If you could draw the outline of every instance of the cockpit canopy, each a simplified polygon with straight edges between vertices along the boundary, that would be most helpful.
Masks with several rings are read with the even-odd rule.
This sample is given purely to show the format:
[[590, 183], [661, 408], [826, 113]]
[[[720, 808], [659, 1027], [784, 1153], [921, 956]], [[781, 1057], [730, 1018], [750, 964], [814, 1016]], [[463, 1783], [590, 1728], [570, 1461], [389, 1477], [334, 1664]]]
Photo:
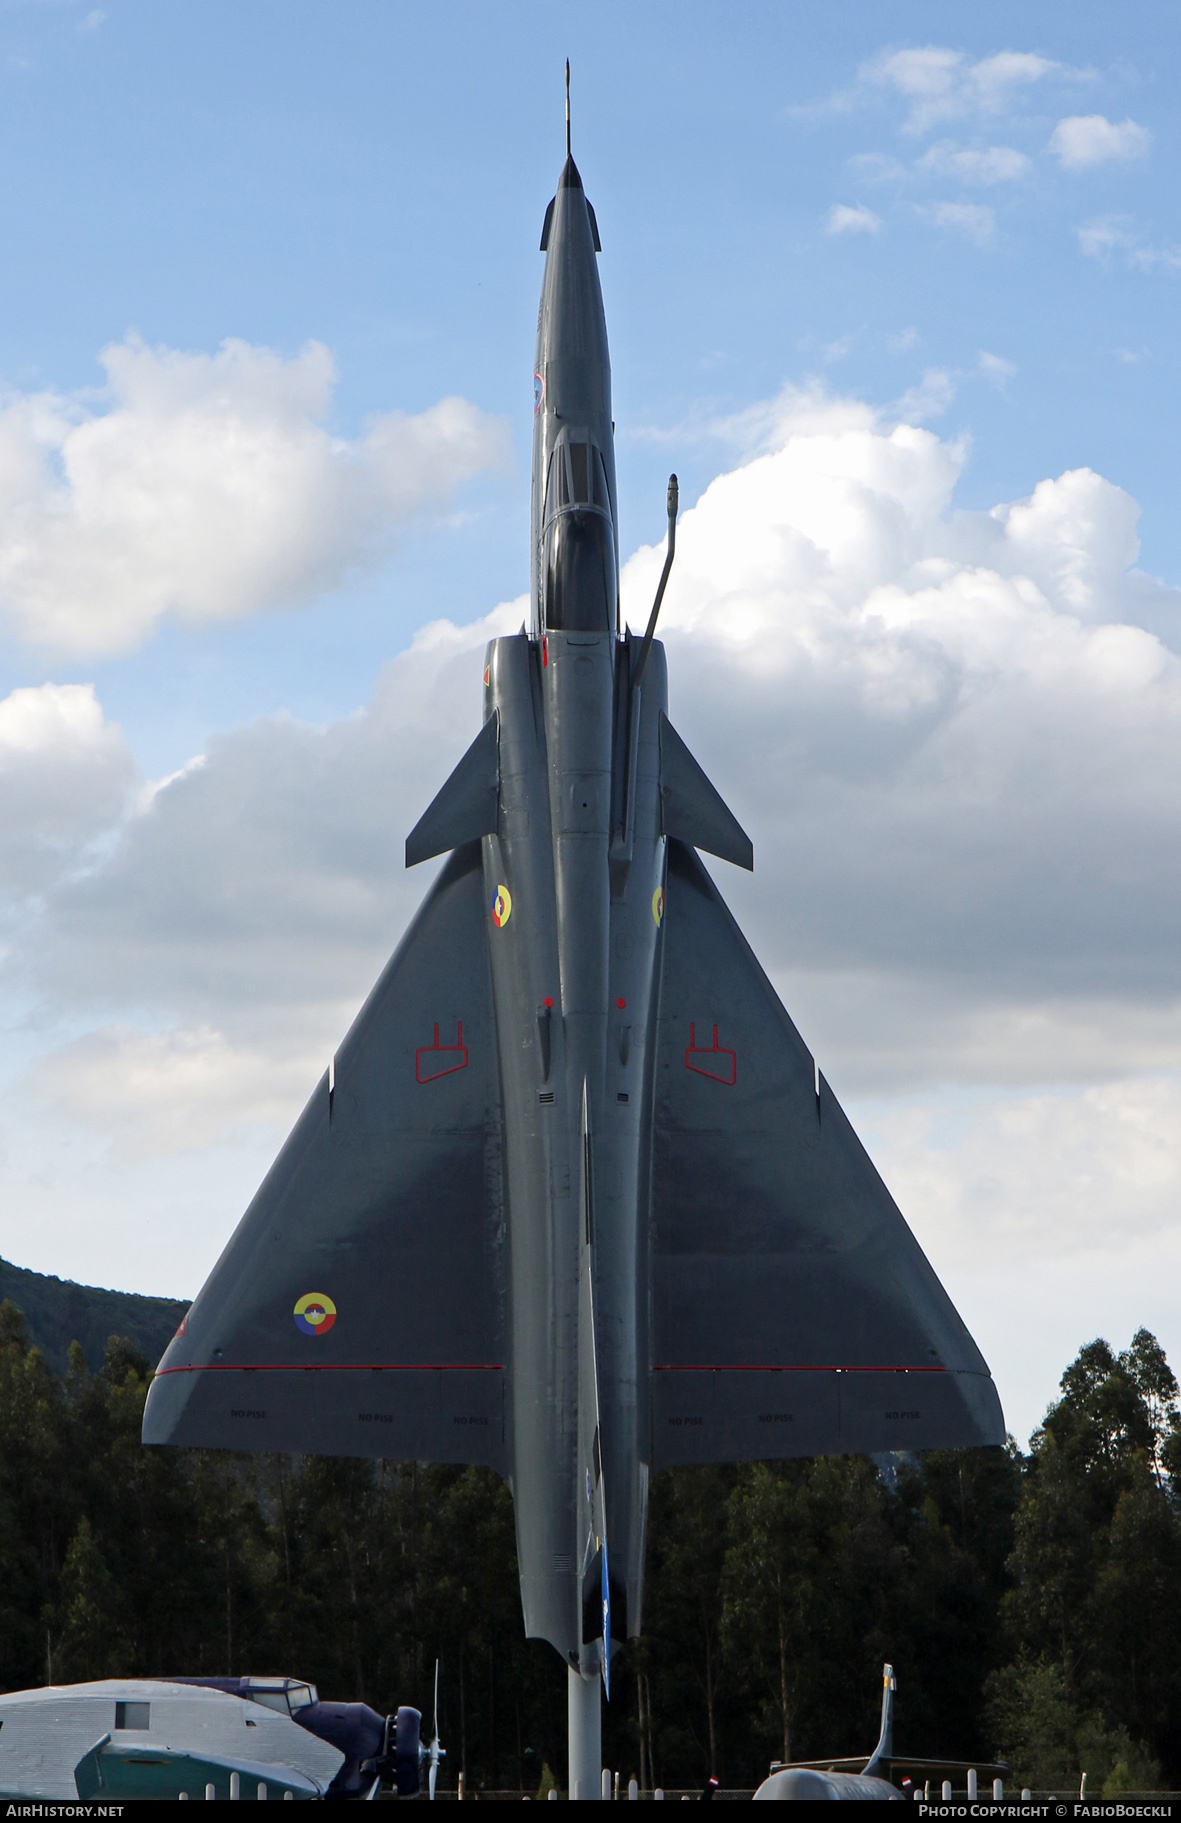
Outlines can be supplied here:
[[314, 1688], [306, 1683], [298, 1682], [283, 1678], [248, 1678], [243, 1693], [251, 1701], [286, 1714], [293, 1714], [318, 1702], [318, 1695]]
[[565, 435], [552, 450], [547, 478], [543, 519], [543, 612], [546, 629], [614, 633], [617, 615], [617, 582], [610, 496], [602, 453], [585, 433]]

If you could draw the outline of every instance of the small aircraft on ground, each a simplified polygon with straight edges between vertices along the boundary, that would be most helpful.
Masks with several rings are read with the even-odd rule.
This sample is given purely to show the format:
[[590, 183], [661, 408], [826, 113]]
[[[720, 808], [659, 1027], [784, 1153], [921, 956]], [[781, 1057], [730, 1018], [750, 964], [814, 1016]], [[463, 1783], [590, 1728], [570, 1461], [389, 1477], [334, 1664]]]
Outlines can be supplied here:
[[768, 1779], [753, 1793], [756, 1800], [824, 1801], [829, 1800], [893, 1800], [922, 1794], [917, 1781], [962, 1779], [969, 1784], [972, 1775], [1000, 1780], [1009, 1769], [1004, 1763], [958, 1761], [898, 1755], [894, 1749], [894, 1703], [897, 1681], [892, 1664], [883, 1665], [883, 1687], [880, 1737], [871, 1755], [791, 1763], [773, 1762]]
[[288, 1677], [188, 1677], [102, 1681], [21, 1691], [0, 1696], [0, 1798], [116, 1801], [143, 1798], [370, 1799], [388, 1784], [401, 1796], [418, 1796], [422, 1764], [429, 1763], [429, 1796], [434, 1798], [441, 1749], [437, 1724], [438, 1668], [436, 1664], [434, 1738], [429, 1748], [421, 1742], [421, 1712], [406, 1705], [384, 1718], [363, 1703], [322, 1703], [314, 1685]]

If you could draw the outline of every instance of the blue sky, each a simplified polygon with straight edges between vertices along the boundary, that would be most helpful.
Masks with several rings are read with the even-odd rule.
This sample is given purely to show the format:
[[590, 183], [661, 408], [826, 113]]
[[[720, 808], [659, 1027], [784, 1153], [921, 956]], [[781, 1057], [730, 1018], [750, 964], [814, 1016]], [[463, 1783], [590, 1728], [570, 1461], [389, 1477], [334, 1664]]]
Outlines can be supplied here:
[[[1165, 7], [721, 6], [43, 4], [0, 6], [0, 245], [0, 767], [9, 1124], [0, 1143], [0, 1253], [39, 1269], [173, 1293], [193, 1292], [422, 889], [389, 858], [475, 722], [474, 649], [526, 588], [531, 378], [541, 219], [562, 159], [562, 59], [573, 61], [574, 148], [598, 216], [614, 372], [626, 603], [644, 614], [670, 467], [695, 519], [667, 608], [674, 711], [756, 837], [756, 882], [722, 883], [993, 1362], [1016, 1427], [1029, 1431], [1069, 1353], [1098, 1329], [1150, 1321], [1181, 1351], [1162, 1283], [1175, 1246], [1181, 983], [1174, 978], [1178, 596], [1178, 28]], [[769, 654], [751, 706], [743, 693], [752, 642]], [[1070, 1295], [1045, 1319], [1046, 1273]]]
[[[418, 409], [453, 391], [510, 420], [515, 470], [465, 501], [471, 517], [444, 537], [411, 535], [395, 566], [335, 600], [330, 637], [315, 618], [273, 620], [178, 648], [167, 636], [113, 672], [103, 694], [162, 770], [229, 717], [283, 705], [315, 717], [345, 709], [389, 650], [428, 614], [516, 594], [525, 575], [530, 375], [539, 223], [560, 152], [562, 56], [573, 57], [575, 141], [604, 230], [603, 278], [613, 342], [625, 547], [659, 530], [663, 475], [675, 459], [691, 499], [719, 465], [702, 427], [811, 375], [876, 402], [903, 396], [930, 368], [949, 371], [957, 389], [939, 428], [973, 437], [959, 502], [979, 506], [1027, 492], [1040, 477], [1086, 462], [1130, 491], [1145, 509], [1143, 562], [1169, 577], [1181, 566], [1174, 500], [1179, 267], [1136, 265], [1128, 254], [1178, 254], [1177, 33], [1167, 8], [1041, 7], [988, 11], [900, 5], [884, 16], [866, 6], [462, 6], [447, 12], [392, 5], [27, 5], [0, 12], [0, 153], [10, 173], [0, 204], [10, 282], [0, 332], [0, 372], [11, 385], [72, 390], [99, 385], [98, 349], [134, 328], [152, 345], [211, 350], [228, 334], [290, 353], [314, 336], [332, 348], [340, 371], [332, 422], [349, 432], [382, 408]], [[1000, 86], [991, 106], [949, 96], [945, 113], [912, 131], [913, 97], [857, 72], [901, 49], [952, 48], [970, 66], [1010, 48], [1059, 67]], [[1060, 117], [1097, 114], [1144, 124], [1152, 138], [1146, 154], [1066, 171], [1045, 148]], [[959, 152], [1002, 144], [1030, 161], [1018, 179], [986, 183], [915, 166], [947, 142]], [[935, 225], [932, 207], [991, 209], [996, 224], [982, 247], [969, 226]], [[1100, 220], [1138, 243], [1084, 256], [1078, 230]], [[825, 233], [835, 205], [873, 210], [878, 232]], [[6, 651], [3, 676], [31, 676], [25, 653]], [[165, 688], [174, 706], [165, 723], [147, 701]], [[982, 351], [1016, 370], [980, 371]], [[685, 424], [697, 436], [655, 440]]]

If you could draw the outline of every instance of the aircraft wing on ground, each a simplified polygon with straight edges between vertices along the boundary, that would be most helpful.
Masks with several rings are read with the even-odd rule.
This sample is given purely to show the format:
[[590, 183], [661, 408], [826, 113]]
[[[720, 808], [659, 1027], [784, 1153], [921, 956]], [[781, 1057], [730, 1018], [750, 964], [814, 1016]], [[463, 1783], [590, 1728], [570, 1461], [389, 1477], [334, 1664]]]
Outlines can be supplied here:
[[118, 1800], [175, 1800], [182, 1797], [228, 1800], [234, 1798], [323, 1799], [327, 1788], [295, 1767], [206, 1753], [179, 1751], [164, 1746], [115, 1744], [106, 1733], [74, 1768], [74, 1780], [80, 1800], [105, 1804]]
[[488, 1464], [503, 1471], [506, 1342], [499, 1097], [479, 843], [456, 849], [362, 1010], [160, 1364], [148, 1397], [144, 1442]]
[[1000, 1403], [985, 1362], [694, 850], [669, 840], [655, 1100], [652, 1284], [652, 1465], [1003, 1443]]

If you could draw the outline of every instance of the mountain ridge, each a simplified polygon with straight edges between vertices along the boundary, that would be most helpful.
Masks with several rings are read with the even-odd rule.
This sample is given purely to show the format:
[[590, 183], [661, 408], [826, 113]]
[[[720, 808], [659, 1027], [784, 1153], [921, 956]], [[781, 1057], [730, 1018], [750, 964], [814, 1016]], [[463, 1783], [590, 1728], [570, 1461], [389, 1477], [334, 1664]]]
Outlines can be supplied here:
[[23, 1313], [30, 1338], [57, 1373], [64, 1374], [68, 1367], [68, 1352], [71, 1342], [78, 1340], [92, 1373], [101, 1367], [107, 1340], [112, 1334], [126, 1338], [156, 1366], [188, 1308], [190, 1302], [90, 1286], [21, 1268], [0, 1257], [0, 1301], [11, 1300]]

